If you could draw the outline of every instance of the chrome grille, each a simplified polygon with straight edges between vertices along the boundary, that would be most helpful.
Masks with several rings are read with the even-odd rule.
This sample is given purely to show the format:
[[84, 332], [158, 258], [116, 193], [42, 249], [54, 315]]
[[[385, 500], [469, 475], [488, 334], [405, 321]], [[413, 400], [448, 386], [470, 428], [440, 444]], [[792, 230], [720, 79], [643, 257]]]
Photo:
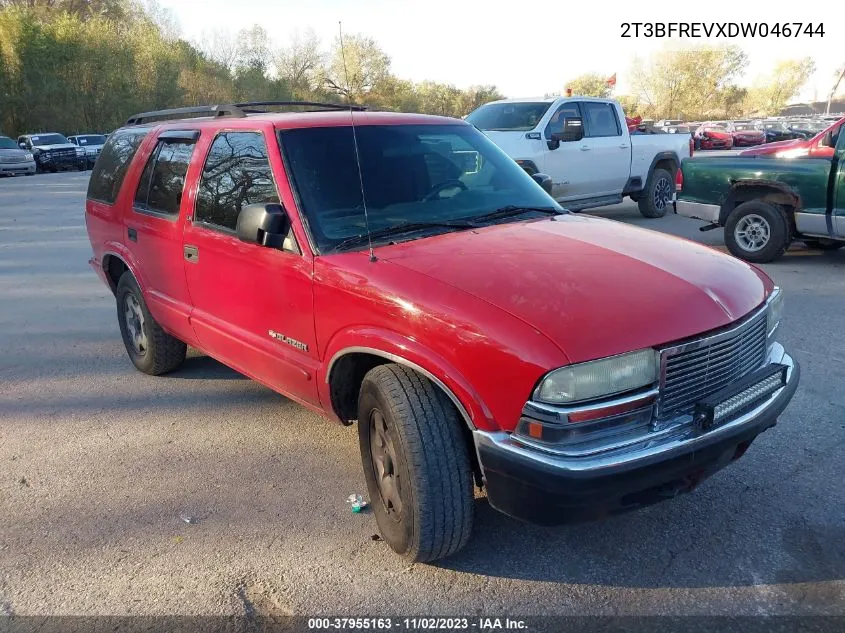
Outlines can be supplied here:
[[719, 390], [761, 366], [765, 362], [767, 343], [767, 326], [766, 311], [763, 310], [743, 324], [730, 330], [664, 350], [661, 354], [661, 366], [660, 397], [658, 401], [658, 416], [664, 418], [691, 412], [695, 402]]

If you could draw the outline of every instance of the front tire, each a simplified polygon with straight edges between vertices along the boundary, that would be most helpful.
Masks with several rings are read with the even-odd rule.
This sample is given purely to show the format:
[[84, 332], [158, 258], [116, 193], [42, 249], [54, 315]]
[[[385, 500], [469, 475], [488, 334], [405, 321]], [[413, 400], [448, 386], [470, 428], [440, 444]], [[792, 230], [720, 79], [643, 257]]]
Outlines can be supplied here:
[[132, 273], [127, 271], [120, 278], [116, 290], [117, 313], [120, 330], [127, 353], [138, 370], [149, 375], [161, 375], [172, 371], [179, 367], [185, 359], [187, 348], [186, 344], [165, 332], [149, 312], [140, 289]]
[[734, 209], [727, 218], [724, 231], [726, 245], [731, 253], [738, 258], [754, 263], [767, 263], [779, 258], [787, 249], [791, 240], [788, 222], [783, 211], [778, 207], [762, 201], [752, 200], [741, 204]]
[[671, 203], [674, 186], [674, 179], [672, 174], [668, 171], [659, 167], [653, 171], [647, 183], [644, 191], [638, 202], [638, 207], [642, 215], [647, 218], [659, 218], [665, 215]]
[[386, 364], [374, 368], [365, 376], [360, 389], [358, 427], [361, 456], [370, 500], [381, 535], [394, 551], [414, 562], [430, 561], [448, 556], [460, 550], [469, 539], [473, 518], [472, 474], [468, 451], [460, 425], [464, 423], [451, 401], [430, 381], [411, 370], [396, 364]]
[[808, 248], [825, 251], [834, 251], [845, 247], [845, 242], [821, 238], [819, 239], [803, 239], [803, 241]]

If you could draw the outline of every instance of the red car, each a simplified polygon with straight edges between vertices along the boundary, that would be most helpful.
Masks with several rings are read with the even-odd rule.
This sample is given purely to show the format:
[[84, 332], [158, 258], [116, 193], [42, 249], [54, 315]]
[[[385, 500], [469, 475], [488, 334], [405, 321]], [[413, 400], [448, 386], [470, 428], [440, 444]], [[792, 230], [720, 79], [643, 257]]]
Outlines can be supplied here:
[[797, 158], [801, 157], [824, 158], [832, 158], [845, 118], [837, 121], [808, 140], [800, 139], [789, 140], [771, 143], [741, 152], [740, 156], [768, 156]]
[[731, 123], [725, 127], [731, 133], [734, 147], [744, 147], [755, 146], [765, 144], [766, 140], [765, 132], [751, 124], [735, 123]]
[[693, 135], [696, 149], [732, 149], [734, 143], [733, 136], [729, 130], [722, 126], [710, 123], [702, 123], [695, 131]]
[[[326, 104], [323, 111], [272, 113], [268, 103], [255, 103], [140, 114], [110, 136], [93, 170], [86, 201], [86, 225], [93, 251], [91, 266], [115, 295], [119, 328], [129, 358], [141, 372], [157, 375], [178, 370], [190, 345], [313, 410], [347, 425], [355, 422], [368, 492], [381, 535], [394, 550], [412, 560], [434, 560], [458, 551], [471, 535], [475, 485], [485, 487], [490, 505], [510, 515], [545, 524], [598, 517], [639, 507], [686, 491], [743, 454], [758, 434], [773, 426], [798, 386], [799, 368], [776, 340], [783, 295], [760, 269], [701, 245], [615, 222], [566, 212], [548, 195], [549, 177], [525, 172], [482, 133], [459, 119], [397, 113], [355, 112]], [[313, 450], [318, 427], [304, 424], [302, 452]], [[315, 464], [330, 465], [331, 457], [310, 455]]]

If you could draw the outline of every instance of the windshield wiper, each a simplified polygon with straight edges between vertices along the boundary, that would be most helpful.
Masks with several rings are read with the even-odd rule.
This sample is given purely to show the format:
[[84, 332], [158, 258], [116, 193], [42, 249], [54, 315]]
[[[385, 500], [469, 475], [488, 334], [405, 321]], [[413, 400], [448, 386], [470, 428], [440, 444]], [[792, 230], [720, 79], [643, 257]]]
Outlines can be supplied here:
[[507, 205], [482, 215], [463, 219], [469, 222], [476, 224], [480, 221], [492, 220], [497, 219], [518, 216], [530, 212], [537, 212], [544, 213], [548, 215], [558, 215], [566, 212], [562, 209], [550, 207], [533, 207], [527, 206]]
[[464, 230], [477, 228], [475, 224], [465, 221], [457, 221], [453, 222], [409, 222], [383, 228], [369, 233], [360, 234], [346, 239], [337, 244], [332, 250], [338, 251], [347, 246], [372, 240], [380, 239], [385, 237], [432, 228], [447, 228], [455, 230]]

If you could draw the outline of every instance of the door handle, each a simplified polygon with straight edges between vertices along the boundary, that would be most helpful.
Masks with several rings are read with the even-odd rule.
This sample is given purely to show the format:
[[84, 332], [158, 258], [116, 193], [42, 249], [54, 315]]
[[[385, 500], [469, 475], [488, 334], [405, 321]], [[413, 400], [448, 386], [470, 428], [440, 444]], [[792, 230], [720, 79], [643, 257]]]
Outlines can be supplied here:
[[623, 143], [624, 144], [620, 144], [619, 147], [621, 149], [627, 149], [628, 147], [628, 145]]
[[130, 241], [137, 242], [138, 237], [137, 234], [137, 230], [134, 228], [128, 228], [127, 231], [128, 238]]
[[581, 151], [589, 151], [591, 148], [587, 145], [582, 145], [580, 148]]
[[183, 249], [184, 255], [185, 260], [192, 263], [197, 263], [199, 258], [198, 247], [189, 245], [184, 245]]

